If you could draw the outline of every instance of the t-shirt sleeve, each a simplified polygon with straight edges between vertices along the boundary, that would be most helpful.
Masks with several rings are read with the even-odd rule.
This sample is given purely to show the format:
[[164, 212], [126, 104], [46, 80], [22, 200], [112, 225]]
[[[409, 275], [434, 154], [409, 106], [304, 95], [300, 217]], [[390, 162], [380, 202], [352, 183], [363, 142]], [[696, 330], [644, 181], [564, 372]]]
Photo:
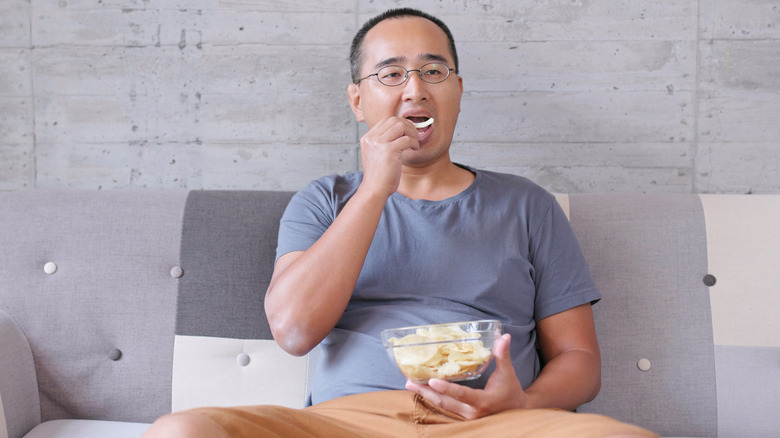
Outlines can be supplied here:
[[316, 242], [333, 222], [336, 212], [326, 186], [322, 181], [318, 180], [311, 183], [293, 196], [281, 218], [276, 251], [276, 259], [285, 254], [296, 251], [305, 251]]
[[549, 196], [549, 205], [538, 221], [532, 224], [530, 239], [531, 261], [534, 267], [534, 282], [536, 286], [536, 291], [534, 318], [538, 320], [583, 304], [597, 302], [602, 297], [592, 278], [590, 271], [579, 244], [566, 215], [553, 196]]

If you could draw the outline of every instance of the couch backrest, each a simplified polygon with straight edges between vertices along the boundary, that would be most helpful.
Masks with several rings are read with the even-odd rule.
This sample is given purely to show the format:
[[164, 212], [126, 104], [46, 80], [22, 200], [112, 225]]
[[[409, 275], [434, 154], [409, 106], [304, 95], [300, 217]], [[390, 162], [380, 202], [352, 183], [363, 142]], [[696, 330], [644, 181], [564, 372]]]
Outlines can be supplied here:
[[148, 422], [165, 413], [195, 405], [273, 402], [301, 407], [305, 399], [307, 360], [284, 354], [271, 338], [263, 309], [263, 296], [272, 272], [278, 221], [292, 193], [284, 192], [234, 191], [124, 191], [102, 192], [70, 191], [22, 191], [0, 194], [0, 308], [15, 318], [28, 338], [34, 356], [40, 391], [42, 419], [79, 418]]
[[[287, 355], [273, 342], [264, 316], [263, 297], [272, 271], [279, 220], [292, 192], [229, 191], [160, 191], [60, 192], [32, 190], [0, 194], [0, 308], [16, 320], [28, 338], [35, 359], [43, 419], [84, 418], [148, 422], [167, 412], [194, 406], [271, 403], [302, 407], [307, 392], [308, 360]], [[598, 412], [650, 428], [666, 436], [736, 436], [748, 429], [756, 436], [769, 436], [780, 427], [774, 408], [780, 404], [780, 321], [778, 317], [780, 274], [780, 196], [678, 195], [559, 195], [604, 297], [594, 308], [603, 359], [603, 392], [580, 411]]]
[[567, 196], [570, 219], [604, 299], [593, 308], [603, 359], [603, 386], [598, 398], [579, 410], [604, 413], [651, 429], [664, 436], [773, 436], [780, 428], [780, 418], [772, 412], [780, 405], [780, 230], [780, 196], [698, 195], [582, 195]]

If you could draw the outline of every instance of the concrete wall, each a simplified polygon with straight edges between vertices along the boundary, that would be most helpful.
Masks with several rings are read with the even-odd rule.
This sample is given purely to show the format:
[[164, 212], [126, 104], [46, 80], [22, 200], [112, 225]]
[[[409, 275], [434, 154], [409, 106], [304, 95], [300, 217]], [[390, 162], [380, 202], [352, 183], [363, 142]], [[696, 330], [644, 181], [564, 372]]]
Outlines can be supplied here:
[[462, 112], [452, 152], [454, 160], [479, 167], [523, 174], [558, 192], [780, 193], [780, 3], [776, 0], [457, 0], [426, 1], [298, 0], [0, 0], [0, 190], [60, 187], [96, 189], [185, 187], [189, 188], [294, 189], [323, 174], [359, 169], [357, 142], [364, 129], [355, 122], [346, 100], [348, 44], [362, 22], [389, 7], [415, 6], [439, 16], [450, 25], [457, 40], [465, 89]]

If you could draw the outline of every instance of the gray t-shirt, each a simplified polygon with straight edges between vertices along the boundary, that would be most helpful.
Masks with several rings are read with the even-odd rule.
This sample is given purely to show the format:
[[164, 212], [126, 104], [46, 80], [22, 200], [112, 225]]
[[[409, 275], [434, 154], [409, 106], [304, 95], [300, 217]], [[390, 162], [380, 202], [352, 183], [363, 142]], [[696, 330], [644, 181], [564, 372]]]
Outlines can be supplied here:
[[[504, 331], [512, 334], [511, 353], [515, 369], [524, 388], [531, 384], [541, 369], [536, 347], [535, 321], [579, 305], [598, 301], [600, 296], [564, 212], [550, 193], [524, 177], [466, 168], [476, 174], [474, 182], [460, 194], [442, 201], [411, 200], [396, 192], [387, 202], [351, 300], [337, 325], [318, 347], [318, 362], [310, 402], [317, 403], [341, 396], [372, 391], [404, 388], [405, 380], [381, 345], [379, 334], [382, 329], [429, 323], [440, 323], [482, 319], [502, 320]], [[362, 172], [340, 176], [330, 176], [314, 181], [293, 197], [281, 220], [277, 255], [308, 249], [326, 230], [360, 185]], [[483, 387], [493, 366], [483, 377], [465, 384], [474, 387]]]

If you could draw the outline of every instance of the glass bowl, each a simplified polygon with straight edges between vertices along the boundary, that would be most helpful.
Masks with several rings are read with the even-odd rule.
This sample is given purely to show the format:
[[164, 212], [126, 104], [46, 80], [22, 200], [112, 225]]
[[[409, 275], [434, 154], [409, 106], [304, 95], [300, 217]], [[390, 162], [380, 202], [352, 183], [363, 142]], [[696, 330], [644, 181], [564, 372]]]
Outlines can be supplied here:
[[501, 336], [502, 324], [497, 320], [478, 320], [471, 321], [414, 326], [382, 330], [380, 337], [391, 359], [406, 378], [416, 383], [426, 383], [431, 377], [451, 381], [464, 381], [479, 378], [491, 362], [493, 345], [496, 339]]

